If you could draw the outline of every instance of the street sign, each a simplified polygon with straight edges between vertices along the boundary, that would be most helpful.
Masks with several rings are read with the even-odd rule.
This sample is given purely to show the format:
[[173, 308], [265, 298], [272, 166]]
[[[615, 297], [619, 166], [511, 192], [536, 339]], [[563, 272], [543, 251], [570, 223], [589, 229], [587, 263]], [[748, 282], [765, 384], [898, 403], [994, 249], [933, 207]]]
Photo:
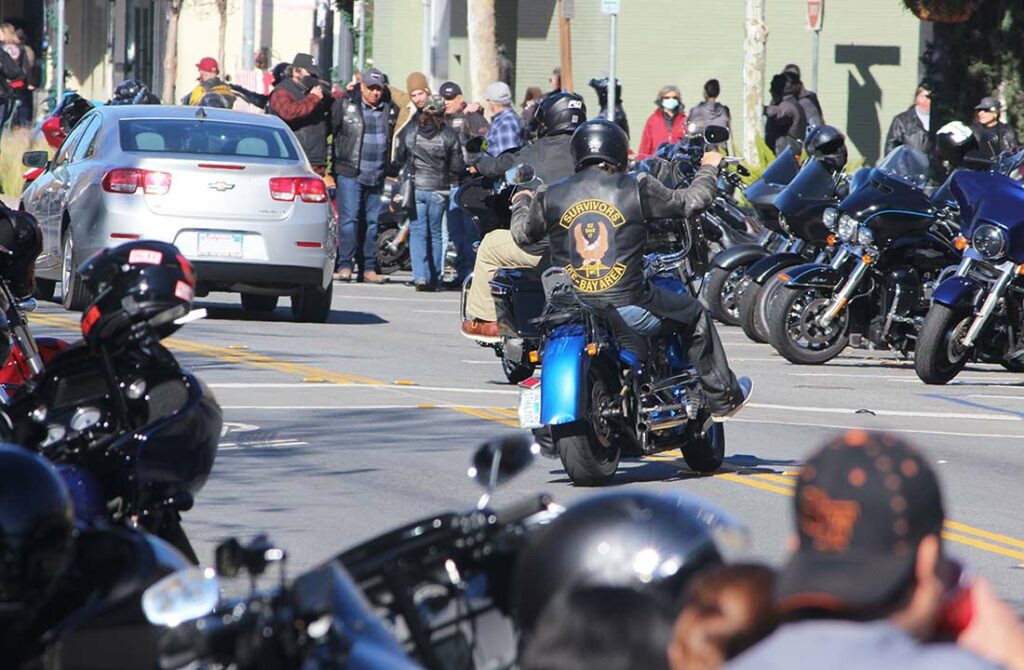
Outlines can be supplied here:
[[620, 13], [620, 8], [621, 4], [620, 0], [601, 0], [601, 13], [607, 15], [616, 15]]
[[823, 13], [823, 8], [824, 0], [806, 0], [807, 4], [807, 29], [814, 31], [820, 31], [822, 27]]

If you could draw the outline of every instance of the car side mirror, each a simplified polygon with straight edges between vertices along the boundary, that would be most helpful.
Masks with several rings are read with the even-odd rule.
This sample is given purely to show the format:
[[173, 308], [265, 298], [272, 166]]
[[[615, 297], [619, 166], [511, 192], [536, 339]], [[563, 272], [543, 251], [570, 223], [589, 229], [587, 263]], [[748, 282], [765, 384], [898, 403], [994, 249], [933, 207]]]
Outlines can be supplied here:
[[525, 184], [533, 180], [536, 175], [535, 168], [529, 163], [522, 163], [506, 171], [505, 178], [506, 182], [510, 184], [519, 185]]
[[723, 126], [709, 125], [704, 128], [703, 136], [707, 144], [714, 145], [725, 143], [729, 139], [730, 135], [729, 129]]
[[47, 151], [29, 151], [22, 154], [22, 163], [25, 167], [34, 168], [45, 168], [49, 162], [49, 155]]

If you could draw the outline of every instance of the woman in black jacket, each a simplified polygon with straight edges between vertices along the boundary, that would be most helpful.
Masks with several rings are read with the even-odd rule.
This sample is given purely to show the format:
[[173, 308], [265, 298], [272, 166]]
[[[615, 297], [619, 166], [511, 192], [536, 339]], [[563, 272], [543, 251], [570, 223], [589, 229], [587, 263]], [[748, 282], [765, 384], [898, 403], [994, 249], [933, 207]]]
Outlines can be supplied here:
[[444, 121], [444, 100], [439, 96], [431, 96], [413, 123], [409, 123], [400, 133], [396, 162], [406, 175], [412, 178], [415, 188], [415, 201], [416, 217], [410, 225], [410, 251], [414, 284], [419, 291], [434, 290], [441, 280], [443, 273], [442, 225], [450, 194], [450, 185], [456, 183], [465, 169], [463, 154], [457, 135]]

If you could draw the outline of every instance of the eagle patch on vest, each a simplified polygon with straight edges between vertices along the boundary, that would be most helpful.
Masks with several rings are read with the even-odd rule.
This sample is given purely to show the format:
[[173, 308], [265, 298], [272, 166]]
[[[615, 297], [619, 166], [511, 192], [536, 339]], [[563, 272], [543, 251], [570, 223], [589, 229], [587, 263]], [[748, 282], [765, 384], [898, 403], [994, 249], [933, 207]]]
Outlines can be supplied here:
[[566, 268], [573, 286], [583, 293], [597, 293], [609, 290], [617, 284], [625, 274], [626, 266], [622, 263], [616, 262], [615, 229], [626, 223], [625, 216], [613, 205], [603, 200], [589, 199], [578, 202], [567, 208], [561, 217], [559, 225], [568, 230], [570, 253], [570, 263]]

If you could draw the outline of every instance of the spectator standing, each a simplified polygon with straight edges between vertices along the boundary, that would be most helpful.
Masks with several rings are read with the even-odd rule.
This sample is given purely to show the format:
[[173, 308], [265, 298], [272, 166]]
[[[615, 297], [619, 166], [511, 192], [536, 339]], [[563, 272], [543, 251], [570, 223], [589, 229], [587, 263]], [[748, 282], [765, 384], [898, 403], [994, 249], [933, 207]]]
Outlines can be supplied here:
[[450, 193], [450, 185], [459, 181], [465, 169], [462, 146], [455, 131], [445, 123], [445, 105], [441, 96], [432, 96], [427, 99], [412, 123], [408, 124], [398, 136], [396, 162], [412, 178], [415, 185], [416, 218], [410, 225], [410, 254], [412, 263], [413, 281], [417, 291], [435, 290], [440, 283], [444, 269], [444, 254], [442, 224]]
[[235, 94], [231, 89], [219, 76], [219, 64], [213, 57], [204, 57], [197, 63], [198, 75], [198, 85], [187, 95], [182, 99], [182, 104], [193, 106], [204, 106], [217, 108], [232, 109], [235, 99]]
[[783, 73], [790, 75], [795, 84], [795, 93], [797, 100], [804, 112], [809, 125], [824, 125], [824, 119], [822, 109], [816, 93], [805, 88], [802, 81], [800, 68], [795, 64], [789, 64], [784, 68]]
[[988, 670], [1001, 665], [1012, 670], [1024, 668], [1024, 629], [1011, 609], [996, 598], [985, 580], [979, 579], [968, 588], [973, 613], [966, 629], [958, 633], [957, 644], [932, 642], [947, 600], [959, 586], [954, 564], [945, 557], [940, 536], [944, 521], [944, 508], [938, 481], [927, 461], [912, 447], [892, 436], [853, 430], [835, 439], [812, 456], [802, 468], [795, 491], [795, 519], [798, 547], [780, 572], [776, 588], [776, 606], [786, 621], [776, 632], [725, 667], [735, 670], [779, 670], [799, 667], [838, 670], [869, 668]]
[[20, 103], [18, 110], [18, 116], [13, 123], [19, 127], [32, 127], [34, 117], [34, 95], [40, 83], [41, 68], [35, 53], [30, 44], [28, 36], [22, 28], [16, 28], [15, 33], [24, 55], [22, 66], [25, 76], [25, 86], [17, 92]]
[[789, 147], [799, 153], [806, 132], [807, 124], [805, 113], [797, 101], [794, 80], [785, 74], [778, 74], [773, 77], [770, 86], [772, 104], [765, 107], [766, 122], [765, 131], [765, 141], [769, 148], [777, 155]]
[[487, 108], [491, 116], [490, 125], [486, 136], [487, 146], [487, 153], [492, 156], [498, 156], [507, 151], [514, 150], [523, 146], [525, 133], [523, 122], [513, 108], [512, 94], [508, 85], [499, 81], [488, 85], [484, 92], [484, 97], [487, 103]]
[[931, 99], [930, 92], [924, 85], [919, 85], [915, 92], [914, 104], [904, 111], [894, 117], [887, 134], [883, 152], [887, 154], [899, 146], [907, 146], [923, 152], [930, 157], [931, 151], [931, 143], [929, 135]]
[[716, 79], [711, 79], [704, 83], [704, 101], [695, 106], [690, 110], [687, 121], [690, 129], [696, 133], [701, 133], [709, 125], [723, 126], [731, 130], [731, 114], [729, 108], [716, 100], [720, 94], [720, 82]]
[[396, 129], [396, 136], [403, 131], [406, 126], [414, 123], [417, 116], [432, 93], [426, 75], [420, 72], [413, 72], [408, 75], [406, 82], [406, 89], [409, 99], [401, 110]]
[[529, 134], [531, 141], [535, 136], [534, 119], [537, 103], [546, 96], [539, 87], [534, 86], [528, 88], [525, 93], [523, 101], [521, 104], [521, 118]]
[[[10, 57], [16, 66], [18, 74], [13, 77], [8, 77], [7, 85], [10, 90], [5, 98], [6, 103], [2, 120], [4, 128], [8, 128], [16, 124], [17, 119], [20, 115], [19, 108], [23, 103], [26, 84], [26, 53], [13, 24], [5, 22], [0, 24], [0, 39], [3, 49]], [[16, 71], [12, 70], [12, 74]]]
[[377, 222], [382, 202], [380, 197], [399, 111], [385, 94], [387, 79], [379, 69], [372, 68], [361, 74], [359, 84], [342, 96], [335, 99], [332, 106], [330, 127], [333, 134], [333, 168], [337, 183], [337, 206], [339, 222], [339, 246], [338, 269], [335, 278], [344, 281], [352, 280], [354, 264], [359, 263], [360, 281], [371, 283], [385, 283], [386, 279], [377, 274], [375, 253]]
[[[443, 82], [439, 90], [445, 106], [445, 122], [455, 132], [460, 144], [464, 159], [468, 160], [466, 144], [471, 138], [487, 136], [488, 124], [481, 112], [467, 112], [461, 87], [453, 81]], [[479, 239], [478, 231], [471, 218], [451, 201], [446, 215], [448, 235], [456, 249], [456, 283], [459, 287], [472, 270], [475, 259], [474, 245]], [[461, 175], [453, 185], [460, 185], [462, 181]]]
[[1010, 126], [1000, 121], [1001, 107], [1000, 101], [995, 97], [988, 96], [983, 98], [975, 108], [975, 121], [971, 127], [978, 145], [978, 150], [972, 154], [979, 158], [992, 159], [1004, 151], [1016, 149], [1019, 143], [1015, 130]]
[[230, 85], [233, 90], [239, 94], [240, 100], [236, 100], [234, 107], [235, 110], [257, 113], [264, 113], [268, 100], [276, 84], [273, 80], [273, 75], [270, 69], [270, 53], [268, 48], [264, 47], [254, 53], [254, 67], [250, 70], [243, 70], [236, 73]]
[[319, 73], [316, 61], [309, 53], [297, 53], [294, 58], [290, 70], [290, 76], [282, 80], [273, 90], [270, 97], [271, 112], [281, 118], [293, 131], [315, 172], [321, 176], [326, 176], [328, 124], [332, 100], [319, 81]]
[[654, 102], [656, 109], [652, 113], [645, 124], [638, 151], [638, 158], [646, 158], [654, 155], [660, 145], [666, 142], [674, 144], [683, 138], [686, 132], [686, 115], [682, 105], [680, 89], [676, 85], [668, 84], [660, 89]]

